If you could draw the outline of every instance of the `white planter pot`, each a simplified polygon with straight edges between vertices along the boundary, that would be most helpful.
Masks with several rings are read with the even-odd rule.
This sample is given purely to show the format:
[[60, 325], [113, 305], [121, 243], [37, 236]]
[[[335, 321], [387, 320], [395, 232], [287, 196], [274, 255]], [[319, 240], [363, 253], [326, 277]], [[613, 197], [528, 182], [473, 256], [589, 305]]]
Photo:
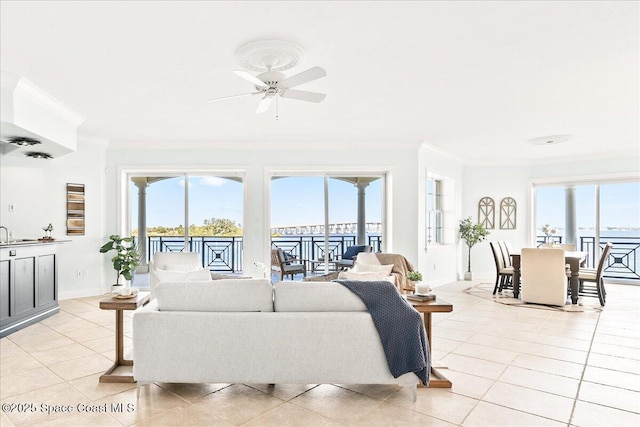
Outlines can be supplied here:
[[469, 281], [473, 280], [474, 278], [474, 273], [472, 272], [465, 272], [464, 275], [464, 280]]

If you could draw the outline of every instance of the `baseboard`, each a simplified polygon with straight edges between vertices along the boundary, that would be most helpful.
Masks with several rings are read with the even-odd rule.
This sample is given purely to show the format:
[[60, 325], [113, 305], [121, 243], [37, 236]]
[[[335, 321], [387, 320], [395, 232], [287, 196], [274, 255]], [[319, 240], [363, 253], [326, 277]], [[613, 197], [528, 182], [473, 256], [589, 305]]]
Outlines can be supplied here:
[[431, 281], [427, 281], [427, 283], [432, 289], [452, 282], [455, 282], [456, 280], [455, 276], [451, 278], [445, 278]]

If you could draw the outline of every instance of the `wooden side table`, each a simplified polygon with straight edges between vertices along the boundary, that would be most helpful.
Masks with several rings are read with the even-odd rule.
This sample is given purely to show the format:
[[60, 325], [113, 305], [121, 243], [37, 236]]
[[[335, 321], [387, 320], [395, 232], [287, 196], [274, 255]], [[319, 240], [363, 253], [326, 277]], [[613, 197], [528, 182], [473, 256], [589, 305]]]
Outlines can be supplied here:
[[133, 361], [124, 358], [123, 314], [124, 310], [134, 310], [148, 303], [150, 299], [150, 292], [139, 292], [137, 296], [127, 299], [121, 299], [111, 296], [100, 301], [99, 308], [106, 310], [115, 310], [116, 320], [116, 351], [114, 365], [105, 372], [99, 379], [99, 383], [130, 383], [135, 382], [131, 370], [127, 368], [123, 369], [118, 369], [122, 367], [133, 367]]
[[[435, 312], [453, 312], [453, 306], [445, 301], [436, 299], [431, 301], [421, 302], [407, 300], [418, 312], [423, 313], [424, 319], [424, 324], [428, 340], [430, 354], [432, 349], [431, 328], [431, 314]], [[437, 370], [439, 369], [432, 366], [431, 369], [431, 376], [429, 386], [431, 388], [451, 388], [453, 383]]]

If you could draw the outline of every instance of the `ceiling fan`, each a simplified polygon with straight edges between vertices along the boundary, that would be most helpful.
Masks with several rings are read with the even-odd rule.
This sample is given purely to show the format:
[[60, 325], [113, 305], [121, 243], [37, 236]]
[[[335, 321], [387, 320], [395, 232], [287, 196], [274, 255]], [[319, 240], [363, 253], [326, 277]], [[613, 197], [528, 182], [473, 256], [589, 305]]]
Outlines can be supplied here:
[[235, 74], [253, 84], [256, 91], [241, 94], [211, 99], [209, 101], [214, 102], [246, 96], [251, 95], [260, 95], [261, 99], [256, 110], [256, 114], [262, 113], [268, 110], [273, 100], [279, 97], [318, 103], [325, 99], [326, 94], [315, 92], [291, 89], [303, 84], [326, 76], [326, 72], [323, 68], [316, 66], [287, 78], [282, 72], [269, 70], [255, 76], [245, 70], [233, 70]]

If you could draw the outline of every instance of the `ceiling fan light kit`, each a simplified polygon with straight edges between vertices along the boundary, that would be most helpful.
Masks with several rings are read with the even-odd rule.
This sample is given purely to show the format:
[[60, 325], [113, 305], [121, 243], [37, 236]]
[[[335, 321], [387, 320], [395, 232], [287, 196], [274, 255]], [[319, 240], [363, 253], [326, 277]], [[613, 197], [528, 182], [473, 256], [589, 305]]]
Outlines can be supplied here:
[[[274, 98], [276, 99], [276, 105], [279, 97], [317, 103], [322, 101], [327, 96], [322, 93], [298, 90], [292, 88], [326, 76], [326, 71], [320, 67], [316, 66], [291, 76], [287, 78], [281, 71], [292, 68], [302, 60], [304, 55], [301, 47], [289, 42], [278, 40], [267, 40], [248, 43], [242, 46], [236, 51], [235, 58], [239, 65], [245, 69], [233, 70], [236, 75], [253, 84], [256, 91], [242, 94], [211, 99], [208, 101], [220, 101], [250, 95], [262, 95], [261, 100], [256, 110], [256, 115], [268, 110]], [[247, 70], [261, 73], [255, 76]]]

